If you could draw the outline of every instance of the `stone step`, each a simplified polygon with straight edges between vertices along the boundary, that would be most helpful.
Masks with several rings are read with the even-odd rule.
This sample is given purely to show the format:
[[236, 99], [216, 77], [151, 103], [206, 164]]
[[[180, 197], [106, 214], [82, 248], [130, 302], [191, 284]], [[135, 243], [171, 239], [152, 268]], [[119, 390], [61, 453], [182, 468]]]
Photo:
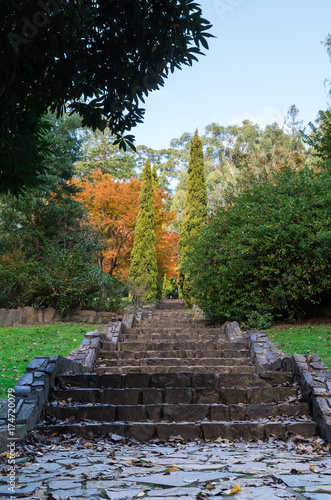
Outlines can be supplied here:
[[295, 435], [300, 435], [307, 438], [313, 437], [318, 435], [317, 423], [310, 421], [301, 421], [286, 420], [282, 421], [272, 422], [245, 421], [241, 422], [209, 421], [196, 423], [188, 422], [169, 423], [163, 422], [136, 422], [128, 423], [122, 422], [106, 423], [87, 423], [46, 425], [38, 424], [37, 431], [52, 434], [56, 433], [63, 434], [74, 433], [78, 435], [91, 437], [92, 435], [101, 436], [108, 434], [116, 434], [125, 437], [135, 439], [142, 442], [149, 441], [156, 438], [167, 441], [173, 436], [181, 436], [183, 440], [188, 441], [197, 439], [210, 440], [215, 440], [219, 438], [226, 439], [230, 441], [240, 440], [249, 441], [265, 440], [272, 436], [283, 440]]
[[144, 321], [138, 325], [138, 327], [144, 325], [144, 327], [163, 328], [173, 327], [176, 328], [182, 327], [183, 328], [207, 328], [208, 326], [206, 322], [202, 320], [194, 319], [191, 314], [185, 317], [181, 314], [177, 314], [179, 315], [159, 317], [155, 316], [151, 318], [144, 319]]
[[178, 387], [207, 388], [236, 387], [242, 387], [247, 388], [248, 386], [261, 387], [271, 387], [281, 385], [293, 384], [293, 374], [289, 372], [265, 372], [260, 374], [254, 373], [247, 373], [215, 374], [203, 372], [205, 373], [182, 373], [178, 374], [160, 373], [151, 374], [147, 373], [137, 374], [112, 374], [108, 375], [82, 374], [63, 375], [57, 376], [55, 383], [56, 387], [95, 388], [155, 388]]
[[153, 358], [129, 359], [104, 359], [98, 359], [97, 366], [101, 366], [104, 365], [108, 367], [115, 366], [121, 367], [122, 366], [141, 367], [145, 367], [145, 371], [148, 371], [148, 366], [160, 366], [164, 368], [168, 366], [188, 366], [193, 367], [196, 365], [202, 365], [206, 367], [211, 366], [237, 366], [244, 365], [246, 366], [252, 364], [251, 358], [223, 358], [219, 357], [209, 358], [174, 358], [155, 357]]
[[180, 333], [189, 334], [205, 334], [209, 333], [221, 336], [226, 332], [223, 328], [189, 328], [184, 329], [180, 327], [174, 326], [176, 327], [165, 327], [167, 328], [159, 327], [145, 327], [143, 322], [142, 326], [137, 327], [133, 328], [127, 330], [128, 334], [144, 334], [149, 335], [154, 333], [167, 335], [171, 335]]
[[96, 388], [64, 389], [66, 390], [59, 389], [53, 390], [51, 394], [52, 399], [62, 403], [67, 401], [79, 403], [98, 403], [112, 405], [118, 405], [161, 404], [163, 403], [180, 405], [185, 404], [191, 405], [198, 404], [233, 404], [237, 405], [242, 404], [274, 404], [288, 400], [297, 402], [298, 392], [297, 387], [262, 387], [240, 388], [210, 388], [168, 387], [163, 389], [159, 388], [110, 388], [100, 389]]
[[114, 404], [92, 405], [77, 405], [55, 406], [51, 403], [45, 406], [44, 418], [55, 418], [61, 421], [70, 419], [71, 422], [75, 421], [86, 421], [86, 420], [111, 422], [120, 421], [128, 422], [147, 421], [151, 421], [158, 422], [162, 421], [177, 422], [187, 421], [191, 422], [208, 421], [242, 421], [283, 417], [289, 418], [300, 417], [300, 420], [310, 420], [310, 411], [308, 403], [290, 404], [292, 403], [266, 404], [230, 405], [218, 404], [158, 404], [128, 405]]
[[203, 341], [215, 341], [217, 342], [228, 341], [228, 339], [225, 335], [221, 335], [212, 333], [195, 333], [194, 331], [191, 333], [176, 333], [172, 334], [152, 333], [145, 334], [141, 333], [140, 334], [130, 333], [121, 334], [120, 338], [121, 342], [130, 341], [135, 341], [156, 342], [163, 341], [167, 339], [172, 340], [181, 340], [179, 341], [193, 340], [202, 342]]
[[[100, 365], [95, 368], [95, 372], [98, 374], [114, 374], [118, 373], [122, 374], [129, 373], [157, 373], [161, 371], [168, 373], [184, 373], [189, 372], [202, 373], [206, 373], [206, 366], [202, 365], [201, 366], [197, 365], [191, 366], [187, 365], [162, 367], [158, 366], [151, 366], [147, 365], [136, 367], [132, 366], [110, 367]], [[256, 370], [255, 366], [250, 365], [234, 366], [208, 366], [208, 370], [212, 373], [220, 374], [235, 373], [246, 372], [254, 373]]]
[[[250, 357], [250, 352], [248, 349], [244, 350], [231, 350], [228, 349], [224, 350], [210, 350], [198, 351], [190, 350], [176, 351], [176, 358], [232, 358], [236, 357], [239, 358]], [[132, 359], [153, 358], [157, 357], [168, 358], [172, 358], [174, 355], [174, 351], [141, 351], [128, 351], [124, 350], [120, 351], [108, 351], [102, 350], [99, 354], [99, 359]]]
[[[213, 349], [219, 350], [220, 349], [233, 349], [235, 344], [227, 341], [222, 342], [208, 341], [202, 341], [204, 342], [184, 340], [186, 341], [164, 339], [163, 341], [157, 342], [131, 341], [118, 342], [115, 348], [113, 342], [103, 342], [102, 351], [109, 350], [143, 351], [163, 350], [167, 351], [190, 350], [199, 350], [201, 351]], [[247, 342], [237, 342], [234, 347], [239, 350], [247, 349]]]

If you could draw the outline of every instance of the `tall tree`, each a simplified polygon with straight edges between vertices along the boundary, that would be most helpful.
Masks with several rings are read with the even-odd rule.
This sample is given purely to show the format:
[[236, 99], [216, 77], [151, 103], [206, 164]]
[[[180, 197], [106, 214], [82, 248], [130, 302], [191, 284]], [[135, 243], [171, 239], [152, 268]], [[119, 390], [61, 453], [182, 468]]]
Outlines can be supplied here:
[[157, 299], [161, 301], [165, 276], [171, 277], [175, 275], [174, 269], [176, 264], [176, 259], [177, 247], [179, 236], [173, 233], [169, 232], [168, 227], [176, 222], [176, 217], [175, 212], [166, 210], [166, 202], [168, 195], [162, 188], [160, 185], [157, 173], [156, 165], [154, 163], [152, 171], [154, 210], [154, 227], [156, 239], [156, 249], [158, 276], [158, 288]]
[[153, 182], [150, 161], [147, 160], [143, 171], [141, 191], [139, 197], [139, 210], [135, 225], [134, 236], [134, 243], [131, 256], [130, 269], [130, 278], [133, 295], [137, 297], [142, 297], [146, 300], [153, 300], [157, 298], [158, 294], [158, 275], [156, 249], [156, 241], [154, 225]]
[[185, 202], [185, 213], [181, 230], [181, 236], [179, 242], [179, 252], [180, 256], [179, 265], [179, 287], [181, 296], [183, 297], [187, 306], [191, 308], [193, 299], [192, 294], [192, 290], [189, 279], [189, 275], [184, 270], [184, 263], [186, 258], [186, 254], [189, 248], [191, 239], [195, 238], [206, 221], [207, 211], [207, 194], [204, 167], [204, 159], [201, 141], [196, 130], [191, 145], [188, 173], [187, 191]]
[[137, 160], [135, 153], [132, 150], [128, 152], [124, 152], [117, 147], [113, 145], [113, 138], [108, 128], [104, 132], [98, 131], [93, 132], [90, 128], [86, 132], [87, 137], [82, 146], [82, 160], [78, 161], [75, 166], [75, 174], [80, 177], [87, 177], [91, 178], [92, 173], [100, 169], [103, 174], [109, 174], [116, 179], [124, 179], [136, 175], [135, 168]]
[[309, 122], [310, 131], [309, 135], [302, 133], [303, 140], [312, 148], [312, 152], [313, 164], [318, 166], [317, 167], [327, 169], [331, 173], [331, 110], [321, 111], [318, 112], [318, 117], [316, 121], [317, 125]]
[[100, 169], [92, 174], [91, 179], [73, 179], [72, 183], [79, 189], [78, 193], [75, 195], [75, 199], [81, 202], [87, 210], [86, 224], [92, 225], [104, 242], [104, 247], [98, 258], [98, 264], [105, 272], [111, 275], [119, 273], [123, 278], [127, 277], [128, 272], [128, 268], [127, 264], [130, 258], [133, 242], [133, 235], [135, 223], [138, 212], [138, 199], [141, 182], [132, 178], [129, 180], [119, 182], [114, 180], [111, 175], [102, 173]]
[[120, 0], [82, 0], [75, 2], [64, 0], [26, 0], [22, 2], [0, 2], [0, 16], [2, 27], [0, 34], [0, 151], [1, 158], [0, 177], [0, 189], [18, 191], [28, 183], [37, 182], [38, 174], [43, 171], [42, 154], [47, 152], [42, 135], [44, 129], [41, 125], [40, 118], [49, 108], [60, 116], [66, 106], [82, 115], [84, 125], [104, 130], [107, 125], [121, 147], [125, 150], [127, 144], [133, 146], [133, 135], [122, 136], [143, 120], [145, 110], [141, 104], [149, 93], [163, 86], [168, 75], [184, 65], [191, 65], [202, 52], [200, 47], [208, 48], [207, 40], [211, 35], [207, 32], [211, 26], [203, 17], [200, 6], [190, 0]]

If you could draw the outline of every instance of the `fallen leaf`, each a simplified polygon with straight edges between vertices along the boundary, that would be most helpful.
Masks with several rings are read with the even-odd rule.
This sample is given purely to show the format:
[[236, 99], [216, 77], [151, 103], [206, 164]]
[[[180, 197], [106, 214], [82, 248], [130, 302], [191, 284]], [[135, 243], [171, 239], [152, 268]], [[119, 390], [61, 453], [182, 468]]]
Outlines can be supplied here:
[[292, 468], [290, 471], [290, 473], [295, 475], [302, 474], [302, 471]]
[[241, 491], [242, 491], [242, 489], [239, 484], [235, 484], [237, 485], [234, 485], [230, 492], [230, 495], [233, 495]]
[[204, 487], [208, 490], [214, 490], [215, 488], [215, 484], [213, 483], [209, 483]]
[[310, 471], [314, 473], [316, 472], [315, 469], [315, 465], [311, 465], [309, 468]]
[[182, 470], [182, 469], [175, 467], [168, 467], [162, 472], [169, 472], [178, 471]]

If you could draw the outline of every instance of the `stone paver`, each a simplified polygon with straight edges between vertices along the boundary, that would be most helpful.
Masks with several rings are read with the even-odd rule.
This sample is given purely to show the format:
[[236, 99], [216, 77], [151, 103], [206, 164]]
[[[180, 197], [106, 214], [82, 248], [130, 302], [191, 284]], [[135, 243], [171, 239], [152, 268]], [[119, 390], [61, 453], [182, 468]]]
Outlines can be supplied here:
[[[29, 440], [19, 444], [17, 458], [17, 482], [15, 493], [19, 498], [48, 500], [92, 498], [96, 500], [107, 498], [114, 500], [148, 498], [169, 500], [182, 498], [187, 499], [215, 498], [228, 496], [236, 484], [242, 489], [233, 496], [241, 500], [259, 499], [264, 500], [280, 499], [293, 500], [325, 500], [331, 496], [331, 457], [330, 450], [321, 439], [304, 439], [298, 436], [287, 442], [272, 439], [267, 442], [231, 442], [219, 439], [214, 442], [199, 441], [184, 443], [178, 438], [166, 443], [159, 441], [141, 444], [131, 440], [107, 437], [90, 439], [71, 435], [50, 437], [40, 444], [40, 434], [33, 432]], [[2, 475], [0, 483], [0, 499], [15, 498], [5, 484], [6, 476]], [[4, 475], [6, 468], [6, 457], [1, 455], [0, 469]]]

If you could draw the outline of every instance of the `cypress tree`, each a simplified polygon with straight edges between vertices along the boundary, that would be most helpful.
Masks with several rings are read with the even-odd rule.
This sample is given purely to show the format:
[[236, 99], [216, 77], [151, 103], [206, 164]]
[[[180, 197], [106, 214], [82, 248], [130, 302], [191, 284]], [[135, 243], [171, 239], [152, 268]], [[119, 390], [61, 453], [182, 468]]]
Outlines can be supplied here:
[[205, 221], [207, 213], [207, 193], [204, 168], [204, 160], [202, 147], [202, 143], [198, 136], [198, 132], [196, 131], [191, 143], [190, 156], [188, 171], [188, 181], [185, 202], [185, 213], [181, 229], [181, 235], [178, 247], [179, 249], [179, 264], [178, 269], [179, 273], [179, 288], [180, 296], [183, 297], [187, 306], [191, 307], [194, 300], [188, 274], [184, 272], [183, 267], [185, 260], [185, 255], [189, 247], [189, 239], [197, 236]]
[[[158, 256], [157, 257], [157, 266], [158, 270], [157, 287], [157, 299], [159, 300], [163, 299], [162, 298], [164, 279], [164, 275], [162, 271]], [[156, 192], [160, 187], [159, 179], [158, 178], [156, 165], [154, 162], [152, 170], [152, 178], [153, 192]], [[154, 206], [155, 214], [155, 233], [157, 237], [156, 224], [158, 218], [159, 212], [159, 211], [160, 210], [155, 207]]]
[[132, 284], [133, 294], [138, 297], [142, 296], [146, 300], [154, 300], [157, 298], [158, 286], [158, 277], [156, 251], [155, 246], [156, 240], [154, 226], [154, 214], [153, 191], [152, 175], [150, 161], [147, 159], [143, 172], [141, 189], [139, 199], [139, 210], [135, 225], [134, 236], [134, 243], [131, 255], [130, 270], [130, 280]]

